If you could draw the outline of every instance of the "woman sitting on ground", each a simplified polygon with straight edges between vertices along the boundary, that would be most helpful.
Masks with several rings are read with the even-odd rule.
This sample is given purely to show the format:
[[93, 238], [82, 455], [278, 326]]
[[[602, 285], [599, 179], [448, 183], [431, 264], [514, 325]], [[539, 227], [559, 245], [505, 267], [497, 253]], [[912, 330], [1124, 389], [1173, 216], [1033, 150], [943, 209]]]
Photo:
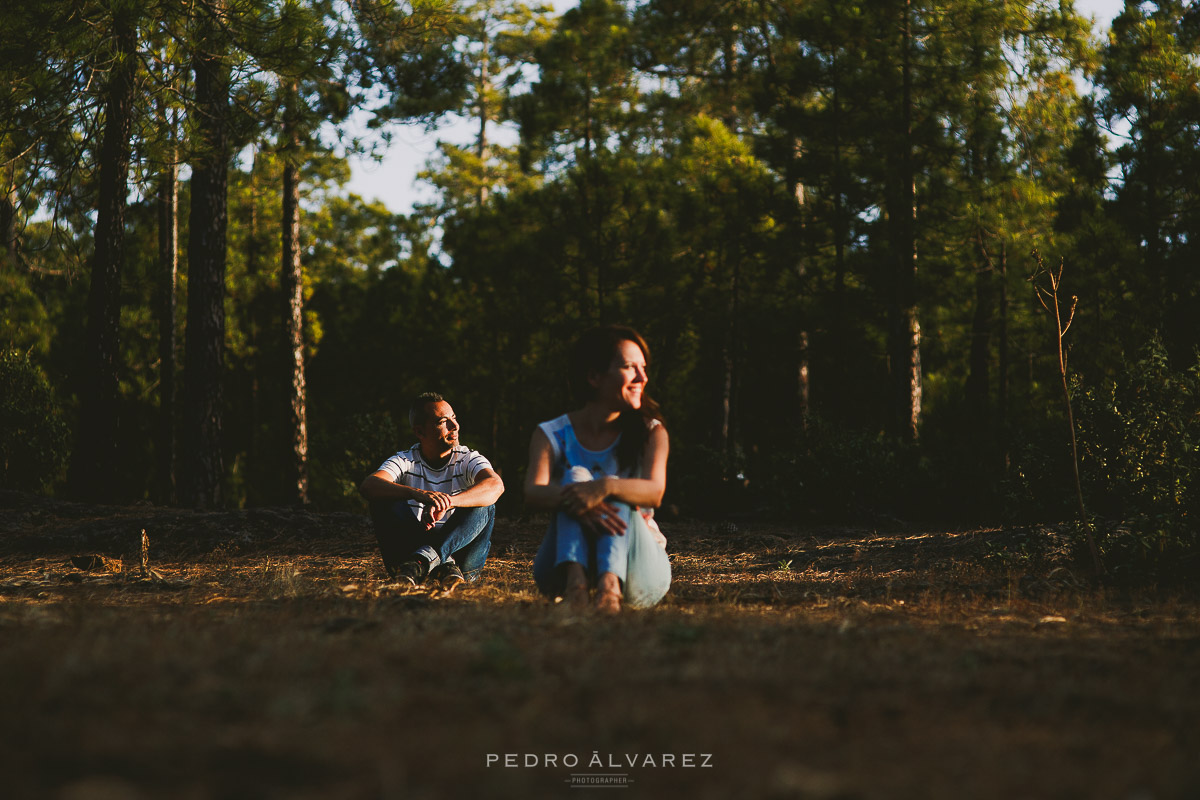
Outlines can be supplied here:
[[657, 604], [670, 586], [670, 567], [662, 537], [651, 511], [661, 503], [666, 484], [668, 436], [656, 403], [646, 394], [648, 349], [642, 337], [630, 328], [614, 325], [590, 329], [576, 342], [572, 351], [570, 385], [582, 407], [537, 426], [532, 438], [525, 487], [527, 505], [557, 511], [534, 561], [534, 579], [542, 592], [578, 608], [588, 605], [590, 587], [596, 587], [595, 608], [608, 613], [618, 613], [623, 602], [634, 608]]

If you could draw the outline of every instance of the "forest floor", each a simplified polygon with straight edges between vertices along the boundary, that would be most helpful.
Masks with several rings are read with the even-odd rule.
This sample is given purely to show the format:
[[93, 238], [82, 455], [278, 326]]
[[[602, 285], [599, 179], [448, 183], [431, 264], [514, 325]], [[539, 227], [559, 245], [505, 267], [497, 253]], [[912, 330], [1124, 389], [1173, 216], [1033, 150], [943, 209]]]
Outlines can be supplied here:
[[[674, 572], [673, 589], [659, 607], [610, 619], [570, 613], [537, 597], [528, 573], [544, 523], [536, 519], [501, 519], [484, 579], [446, 596], [387, 584], [364, 515], [269, 509], [202, 513], [150, 506], [95, 508], [0, 491], [0, 796], [17, 798], [542, 798], [606, 788], [639, 798], [1186, 798], [1200, 795], [1200, 592], [1086, 586], [1053, 529], [794, 528], [767, 522], [664, 521]], [[141, 530], [148, 532], [150, 573], [141, 571]]]

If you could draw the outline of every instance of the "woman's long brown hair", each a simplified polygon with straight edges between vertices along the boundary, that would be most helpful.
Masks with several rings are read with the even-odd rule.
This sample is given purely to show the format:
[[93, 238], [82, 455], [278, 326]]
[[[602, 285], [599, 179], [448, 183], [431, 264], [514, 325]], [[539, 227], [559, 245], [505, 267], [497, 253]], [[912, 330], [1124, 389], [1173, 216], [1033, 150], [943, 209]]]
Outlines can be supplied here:
[[[640, 348], [649, 368], [650, 351], [643, 337], [635, 329], [619, 325], [606, 325], [590, 329], [582, 334], [572, 347], [569, 374], [570, 386], [577, 402], [584, 405], [593, 398], [595, 390], [588, 380], [592, 374], [606, 372], [622, 341], [631, 341]], [[647, 393], [643, 391], [641, 408], [622, 411], [619, 420], [620, 442], [617, 449], [618, 465], [623, 469], [634, 469], [643, 453], [649, 435], [651, 420], [657, 420], [661, 423], [663, 419], [659, 406]]]

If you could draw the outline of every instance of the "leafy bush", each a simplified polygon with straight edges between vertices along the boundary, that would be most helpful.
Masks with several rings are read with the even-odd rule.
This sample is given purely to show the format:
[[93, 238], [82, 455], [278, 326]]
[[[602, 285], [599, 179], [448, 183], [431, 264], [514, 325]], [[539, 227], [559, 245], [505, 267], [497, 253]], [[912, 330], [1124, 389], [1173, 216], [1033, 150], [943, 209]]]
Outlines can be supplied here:
[[12, 349], [0, 351], [0, 485], [6, 488], [38, 491], [60, 472], [67, 455], [67, 429], [46, 377], [31, 360], [28, 353]]
[[1163, 343], [1155, 337], [1112, 383], [1079, 391], [1078, 415], [1085, 494], [1093, 512], [1121, 522], [1100, 536], [1098, 543], [1111, 570], [1125, 566], [1164, 565], [1177, 558], [1197, 553], [1197, 523], [1200, 519], [1200, 360], [1183, 373], [1171, 370]]
[[341, 424], [318, 431], [313, 443], [313, 454], [311, 466], [311, 490], [314, 503], [324, 509], [360, 510], [365, 507], [356, 490], [363, 478], [374, 470], [386, 459], [401, 449], [411, 445], [411, 435], [403, 435], [390, 412], [353, 415]]
[[0, 308], [6, 309], [0, 317], [0, 347], [32, 351], [43, 355], [49, 352], [52, 326], [47, 311], [25, 275], [13, 270], [0, 269]]

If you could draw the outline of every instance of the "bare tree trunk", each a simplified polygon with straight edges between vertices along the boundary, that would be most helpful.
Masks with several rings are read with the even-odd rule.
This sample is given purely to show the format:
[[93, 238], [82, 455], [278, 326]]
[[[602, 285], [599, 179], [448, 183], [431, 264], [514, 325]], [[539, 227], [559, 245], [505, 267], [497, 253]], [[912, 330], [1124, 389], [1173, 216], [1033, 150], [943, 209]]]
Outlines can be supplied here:
[[732, 466], [737, 463], [737, 421], [735, 412], [738, 387], [737, 354], [739, 343], [738, 319], [740, 312], [740, 284], [741, 248], [739, 243], [735, 243], [731, 271], [722, 343], [722, 364], [720, 449], [727, 459], [727, 465]]
[[[798, 334], [797, 395], [797, 412], [801, 432], [807, 432], [809, 425], [810, 409], [809, 334], [806, 328], [802, 327]], [[798, 207], [803, 208], [805, 201], [805, 191], [803, 183], [797, 180], [791, 189]], [[803, 291], [807, 268], [802, 256], [796, 263], [796, 272], [801, 292]], [[797, 161], [801, 156], [801, 146], [798, 139], [794, 145]], [[804, 220], [801, 216], [800, 230], [804, 230]]]
[[1144, 273], [1149, 284], [1153, 287], [1148, 297], [1143, 299], [1142, 306], [1151, 312], [1155, 329], [1165, 332], [1171, 300], [1168, 287], [1162, 231], [1164, 212], [1161, 194], [1170, 183], [1163, 168], [1163, 146], [1156, 122], [1161, 121], [1152, 117], [1145, 124], [1142, 161], [1147, 178], [1143, 182], [1145, 194], [1145, 212], [1141, 226]]
[[[229, 74], [224, 47], [213, 44], [221, 34], [215, 21], [209, 15], [200, 23], [199, 50], [194, 58], [197, 154], [192, 166], [188, 253], [188, 291], [185, 357], [185, 378], [187, 459], [183, 462], [185, 478], [181, 486], [182, 502], [198, 508], [218, 507], [223, 503], [224, 458], [222, 448], [222, 380], [224, 376], [225, 290], [227, 231], [227, 186], [230, 151], [228, 127], [229, 117]], [[211, 15], [216, 11], [210, 6], [199, 13]]]
[[116, 501], [119, 483], [119, 350], [120, 294], [125, 245], [124, 234], [136, 61], [136, 20], [131, 10], [117, 11], [113, 21], [116, 52], [105, 95], [105, 125], [100, 154], [99, 191], [95, 243], [87, 308], [88, 350], [75, 457], [72, 461], [70, 479], [72, 495], [91, 501]]
[[1000, 278], [998, 368], [997, 427], [1000, 439], [1000, 449], [1003, 461], [1003, 467], [1006, 473], [1010, 460], [1008, 437], [1008, 424], [1007, 420], [1009, 397], [1009, 353], [1007, 263], [1006, 244], [1002, 242], [1000, 256]]
[[893, 237], [896, 262], [893, 339], [894, 403], [897, 431], [906, 442], [918, 441], [922, 401], [922, 376], [920, 354], [920, 328], [916, 292], [917, 253], [916, 248], [916, 214], [915, 171], [912, 136], [913, 129], [911, 0], [903, 0], [902, 53], [901, 144], [895, 190], [898, 195], [896, 206], [892, 211]]
[[606, 318], [607, 286], [606, 281], [610, 256], [609, 249], [605, 246], [603, 225], [608, 209], [604, 201], [606, 195], [601, 183], [603, 173], [596, 160], [589, 158], [588, 163], [589, 183], [592, 188], [591, 249], [595, 259], [595, 285], [598, 323], [604, 322]]
[[980, 242], [977, 246], [976, 268], [974, 276], [975, 306], [972, 321], [972, 333], [969, 356], [969, 369], [965, 387], [967, 403], [972, 415], [972, 425], [987, 429], [989, 420], [988, 402], [990, 395], [990, 354], [992, 321], [992, 269], [984, 252], [982, 242], [983, 232], [979, 231]]
[[157, 304], [159, 328], [159, 413], [156, 455], [160, 497], [166, 503], [176, 502], [176, 454], [175, 450], [176, 408], [176, 347], [175, 320], [177, 304], [176, 291], [178, 268], [178, 171], [174, 124], [163, 114], [161, 120], [167, 129], [168, 145], [165, 165], [160, 178], [157, 201], [158, 221], [158, 251], [159, 295]]
[[10, 165], [8, 179], [5, 186], [0, 194], [0, 269], [6, 268], [15, 269], [18, 264], [18, 248], [16, 227], [18, 198], [14, 178], [15, 165]]
[[[840, 61], [838, 55], [834, 55], [832, 69], [833, 159], [833, 197], [834, 273], [833, 306], [830, 318], [830, 336], [826, 337], [830, 350], [845, 347], [848, 340], [850, 320], [846, 295], [846, 249], [849, 232], [849, 216], [847, 212], [845, 150], [842, 143], [843, 115], [841, 100], [841, 84]], [[831, 353], [834, 357], [825, 361], [829, 366], [823, 380], [828, 396], [836, 403], [846, 397], [847, 385], [845, 360]]]
[[[476, 154], [483, 169], [488, 155], [488, 141], [487, 136], [488, 112], [487, 96], [491, 89], [489, 52], [490, 44], [487, 31], [486, 19], [482, 27], [483, 34], [482, 39], [481, 60], [477, 82], [479, 132], [476, 147]], [[489, 189], [486, 183], [481, 182], [477, 194], [477, 203], [481, 208], [487, 200]]]
[[800, 330], [799, 336], [798, 389], [798, 408], [801, 432], [807, 433], [809, 428], [811, 411], [810, 394], [810, 374], [809, 335], [807, 330]]
[[[988, 249], [987, 236], [982, 219], [976, 222], [974, 247], [975, 255], [974, 285], [975, 299], [969, 354], [968, 375], [965, 388], [967, 404], [971, 415], [971, 428], [982, 436], [990, 435], [990, 354], [993, 319], [993, 284], [995, 272]], [[967, 137], [970, 190], [980, 208], [984, 206], [985, 166], [985, 120], [989, 110], [984, 92], [974, 92], [971, 104], [972, 112]], [[983, 72], [984, 47], [976, 40], [972, 43], [972, 72], [977, 75]]]
[[[291, 443], [287, 491], [291, 502], [300, 505], [308, 505], [308, 443], [306, 421], [306, 393], [303, 330], [303, 274], [300, 253], [300, 183], [297, 163], [299, 144], [293, 123], [289, 118], [285, 123], [284, 137], [287, 144], [283, 162], [281, 290], [284, 297], [284, 320], [287, 337], [289, 402], [288, 407], [288, 425]], [[294, 84], [289, 97], [289, 103], [297, 102]]]
[[845, 279], [846, 275], [845, 250], [848, 228], [847, 217], [845, 209], [845, 188], [843, 154], [840, 134], [842, 126], [840, 96], [840, 82], [835, 65], [833, 96], [834, 130], [833, 175], [834, 212], [833, 229], [835, 240], [835, 255], [834, 308], [833, 318], [839, 325], [845, 316]]
[[720, 405], [721, 418], [719, 430], [719, 449], [722, 454], [727, 456], [732, 453], [732, 404], [734, 373], [734, 362], [732, 352], [732, 331], [730, 325], [725, 332], [722, 344], [721, 359], [722, 379]]
[[248, 432], [245, 438], [248, 481], [246, 497], [248, 503], [277, 502], [279, 495], [277, 484], [265, 480], [266, 470], [263, 462], [269, 461], [273, 449], [263, 432], [264, 403], [262, 388], [271, 384], [272, 367], [265, 355], [264, 329], [272, 329], [277, 316], [275, 305], [266, 295], [261, 278], [263, 270], [265, 248], [261, 231], [258, 204], [260, 199], [259, 172], [261, 149], [256, 141], [250, 173], [250, 199], [247, 224], [248, 230], [245, 248], [246, 270], [251, 288], [249, 297], [241, 309], [242, 321], [249, 343], [248, 384], [245, 388], [249, 420]]
[[918, 314], [915, 306], [908, 306], [903, 309], [901, 346], [903, 355], [907, 359], [900, 365], [903, 372], [900, 385], [902, 422], [903, 426], [901, 433], [905, 441], [916, 442], [919, 438], [919, 429], [921, 421], [923, 392], [920, 354], [921, 334]]

